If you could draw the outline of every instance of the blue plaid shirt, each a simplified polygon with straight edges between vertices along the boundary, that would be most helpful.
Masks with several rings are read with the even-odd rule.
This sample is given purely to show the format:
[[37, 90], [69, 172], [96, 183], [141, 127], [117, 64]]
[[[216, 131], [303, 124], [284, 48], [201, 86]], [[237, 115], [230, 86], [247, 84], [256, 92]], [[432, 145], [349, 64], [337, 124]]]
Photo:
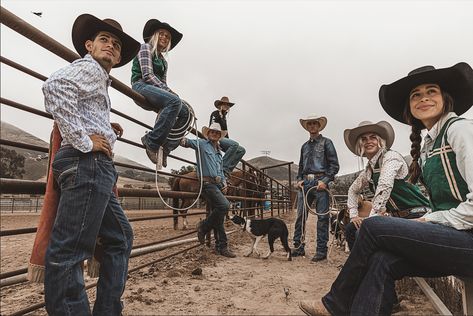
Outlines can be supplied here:
[[112, 149], [117, 138], [110, 124], [110, 113], [111, 105], [108, 93], [108, 88], [111, 83], [109, 75], [100, 64], [88, 54], [84, 58], [78, 59], [67, 66], [53, 73], [44, 84], [42, 89], [44, 96], [45, 108], [48, 113], [52, 114], [57, 124], [63, 139], [62, 145], [70, 145], [83, 152], [90, 152], [94, 146], [89, 135], [96, 134], [104, 136], [108, 141]]
[[[167, 62], [162, 56], [158, 57], [152, 55], [151, 49], [152, 49], [151, 45], [147, 43], [142, 43], [138, 54], [133, 61], [132, 74], [132, 83], [136, 82], [138, 78], [145, 83], [152, 85], [169, 92], [173, 93], [171, 89], [167, 86]], [[162, 65], [162, 69], [159, 69], [159, 73], [153, 69], [153, 58], [159, 58], [160, 64]]]

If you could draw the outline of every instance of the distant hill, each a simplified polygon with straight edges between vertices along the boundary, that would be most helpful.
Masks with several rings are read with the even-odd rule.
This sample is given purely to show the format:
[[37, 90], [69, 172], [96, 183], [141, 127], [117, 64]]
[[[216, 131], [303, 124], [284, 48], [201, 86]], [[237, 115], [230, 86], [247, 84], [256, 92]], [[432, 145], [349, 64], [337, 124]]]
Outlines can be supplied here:
[[[264, 168], [287, 162], [279, 160], [266, 156], [261, 156], [248, 160], [247, 162], [254, 166], [258, 168]], [[283, 183], [288, 183], [288, 165], [284, 166], [267, 169], [267, 174], [272, 177]], [[293, 182], [296, 179], [298, 170], [298, 165], [292, 163], [291, 168], [291, 176]]]
[[[18, 148], [9, 146], [3, 146], [9, 149], [13, 149], [19, 154], [25, 156], [25, 173], [22, 179], [29, 180], [44, 180], [46, 175], [48, 159], [48, 154], [31, 150]], [[11, 124], [1, 121], [0, 132], [0, 137], [6, 140], [15, 141], [43, 147], [49, 147], [48, 143]], [[155, 182], [154, 173], [148, 172], [117, 166], [117, 170], [120, 176], [132, 179], [148, 182]], [[115, 154], [114, 161], [135, 166], [146, 168], [147, 167], [134, 161]], [[159, 177], [159, 182], [167, 182], [167, 179], [163, 177]]]

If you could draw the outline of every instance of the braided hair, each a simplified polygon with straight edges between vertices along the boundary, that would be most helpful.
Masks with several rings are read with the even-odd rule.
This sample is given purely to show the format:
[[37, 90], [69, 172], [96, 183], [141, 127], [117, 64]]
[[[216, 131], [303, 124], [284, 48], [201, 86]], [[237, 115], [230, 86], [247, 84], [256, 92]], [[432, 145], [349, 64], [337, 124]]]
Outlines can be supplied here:
[[[412, 158], [412, 161], [409, 167], [408, 179], [407, 181], [413, 184], [417, 182], [421, 174], [421, 168], [419, 162], [421, 146], [422, 137], [421, 136], [421, 131], [426, 128], [422, 122], [413, 116], [410, 110], [410, 102], [408, 97], [405, 103], [404, 111], [403, 116], [404, 120], [412, 127], [410, 136], [411, 144], [411, 149], [410, 153]], [[454, 103], [453, 99], [449, 93], [445, 91], [442, 91], [443, 105], [442, 116], [448, 113], [453, 111], [453, 105]]]

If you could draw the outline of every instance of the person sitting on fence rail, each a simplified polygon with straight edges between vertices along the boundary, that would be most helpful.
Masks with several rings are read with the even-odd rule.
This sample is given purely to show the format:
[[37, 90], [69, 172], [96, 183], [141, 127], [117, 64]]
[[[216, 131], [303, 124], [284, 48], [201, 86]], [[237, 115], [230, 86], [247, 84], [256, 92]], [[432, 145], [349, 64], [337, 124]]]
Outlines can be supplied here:
[[[232, 258], [236, 256], [228, 249], [227, 238], [224, 226], [224, 221], [231, 204], [225, 196], [227, 189], [227, 184], [223, 169], [223, 159], [220, 150], [219, 142], [226, 134], [217, 122], [207, 127], [202, 127], [202, 133], [206, 139], [201, 139], [193, 140], [185, 138], [181, 139], [181, 146], [186, 147], [190, 147], [196, 151], [197, 167], [197, 175], [202, 178], [203, 184], [202, 193], [212, 209], [206, 220], [199, 221], [197, 237], [202, 245], [205, 240], [205, 235], [213, 229], [215, 236], [215, 245], [217, 253], [223, 256]], [[200, 152], [200, 157], [197, 153]]]
[[146, 22], [143, 31], [143, 38], [145, 42], [141, 46], [138, 54], [133, 61], [131, 80], [133, 90], [143, 95], [152, 107], [143, 109], [155, 111], [159, 113], [152, 130], [143, 136], [141, 140], [146, 149], [147, 154], [150, 160], [157, 165], [157, 170], [167, 166], [167, 155], [178, 146], [180, 138], [176, 139], [168, 139], [170, 133], [172, 128], [185, 128], [180, 132], [185, 132], [186, 123], [189, 119], [190, 112], [186, 102], [179, 97], [175, 92], [168, 87], [166, 77], [167, 77], [168, 63], [164, 57], [171, 50], [179, 43], [183, 36], [181, 33], [167, 23], [161, 22], [156, 19], [151, 19]]
[[293, 240], [295, 248], [292, 253], [292, 256], [305, 256], [305, 250], [304, 236], [305, 232], [305, 224], [308, 214], [302, 192], [307, 193], [311, 188], [316, 187], [316, 189], [308, 193], [307, 200], [307, 205], [311, 205], [315, 198], [316, 202], [316, 212], [322, 214], [318, 216], [317, 223], [316, 253], [312, 259], [312, 263], [326, 259], [328, 250], [327, 244], [329, 239], [329, 204], [328, 183], [333, 180], [339, 169], [337, 153], [332, 141], [320, 134], [327, 124], [327, 118], [315, 115], [311, 115], [303, 119], [300, 119], [300, 123], [304, 129], [309, 132], [310, 139], [301, 146], [299, 168], [297, 176], [297, 186], [301, 189], [298, 193], [297, 216]]
[[[348, 190], [347, 206], [349, 211], [350, 223], [346, 226], [345, 235], [350, 249], [352, 249], [356, 237], [356, 233], [364, 219], [368, 216], [373, 216], [387, 213], [393, 216], [405, 218], [417, 218], [423, 216], [426, 212], [430, 211], [429, 202], [417, 186], [407, 182], [408, 166], [401, 154], [390, 149], [394, 141], [395, 135], [393, 128], [387, 121], [381, 121], [375, 124], [364, 120], [356, 128], [344, 130], [344, 139], [347, 146], [354, 154], [369, 159], [366, 167], [358, 176]], [[358, 209], [360, 194], [368, 186], [374, 195], [370, 214], [359, 214]]]
[[82, 14], [75, 20], [72, 30], [73, 44], [81, 58], [52, 74], [43, 87], [46, 111], [52, 114], [62, 137], [61, 147], [56, 153], [52, 167], [60, 192], [57, 214], [46, 254], [45, 271], [45, 302], [48, 315], [90, 315], [90, 307], [85, 289], [81, 263], [93, 255], [97, 238], [101, 240], [102, 254], [96, 300], [93, 309], [93, 314], [110, 315], [120, 315], [123, 307], [120, 298], [124, 290], [127, 277], [128, 261], [132, 246], [133, 235], [132, 228], [112, 189], [116, 182], [118, 175], [113, 163], [113, 147], [117, 137], [122, 135], [123, 131], [119, 124], [110, 123], [110, 101], [107, 89], [111, 83], [109, 73], [113, 67], [123, 66], [135, 56], [139, 48], [139, 43], [122, 31], [120, 24], [112, 19], [101, 20], [89, 14]]
[[[412, 127], [411, 142], [411, 154], [413, 158], [409, 171], [409, 181], [415, 183], [420, 175], [429, 193], [432, 211], [420, 218], [410, 220], [392, 217], [378, 216], [364, 220], [351, 253], [327, 295], [315, 302], [300, 302], [300, 307], [307, 315], [390, 315], [395, 295], [395, 281], [405, 276], [436, 277], [451, 275], [473, 277], [473, 141], [473, 120], [458, 117], [473, 106], [473, 70], [467, 63], [460, 63], [448, 68], [436, 69], [431, 66], [425, 66], [411, 71], [407, 76], [388, 85], [381, 86], [379, 94], [381, 104], [386, 112], [393, 118]], [[422, 150], [420, 150], [421, 134], [422, 129], [427, 129]]]
[[231, 107], [236, 103], [230, 102], [228, 97], [224, 96], [219, 100], [214, 100], [214, 106], [218, 109], [211, 113], [210, 117], [209, 126], [214, 123], [220, 124], [222, 131], [226, 131], [228, 133], [219, 142], [222, 149], [225, 153], [223, 160], [223, 166], [225, 175], [228, 180], [230, 180], [230, 175], [233, 170], [244, 155], [246, 151], [239, 143], [229, 138], [228, 128], [226, 119], [227, 115]]

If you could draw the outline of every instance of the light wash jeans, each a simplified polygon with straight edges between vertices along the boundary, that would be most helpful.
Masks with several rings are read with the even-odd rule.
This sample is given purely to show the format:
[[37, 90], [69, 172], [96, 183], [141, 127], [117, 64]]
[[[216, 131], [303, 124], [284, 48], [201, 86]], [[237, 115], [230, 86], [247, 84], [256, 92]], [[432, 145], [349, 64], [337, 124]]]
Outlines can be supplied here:
[[231, 139], [223, 137], [219, 142], [222, 149], [225, 153], [223, 160], [223, 169], [225, 174], [228, 175], [230, 174], [247, 151], [243, 147], [239, 145], [239, 143]]
[[132, 229], [112, 189], [118, 176], [112, 160], [102, 153], [83, 153], [67, 145], [59, 149], [52, 165], [54, 176], [60, 188], [60, 199], [55, 222], [46, 254], [45, 273], [45, 297], [46, 309], [49, 315], [91, 315], [89, 303], [85, 289], [81, 263], [93, 256], [97, 237], [100, 238], [103, 249], [97, 287], [97, 294], [93, 311], [93, 315], [120, 315], [123, 307], [121, 301], [127, 277], [128, 261], [132, 246], [133, 234]]

